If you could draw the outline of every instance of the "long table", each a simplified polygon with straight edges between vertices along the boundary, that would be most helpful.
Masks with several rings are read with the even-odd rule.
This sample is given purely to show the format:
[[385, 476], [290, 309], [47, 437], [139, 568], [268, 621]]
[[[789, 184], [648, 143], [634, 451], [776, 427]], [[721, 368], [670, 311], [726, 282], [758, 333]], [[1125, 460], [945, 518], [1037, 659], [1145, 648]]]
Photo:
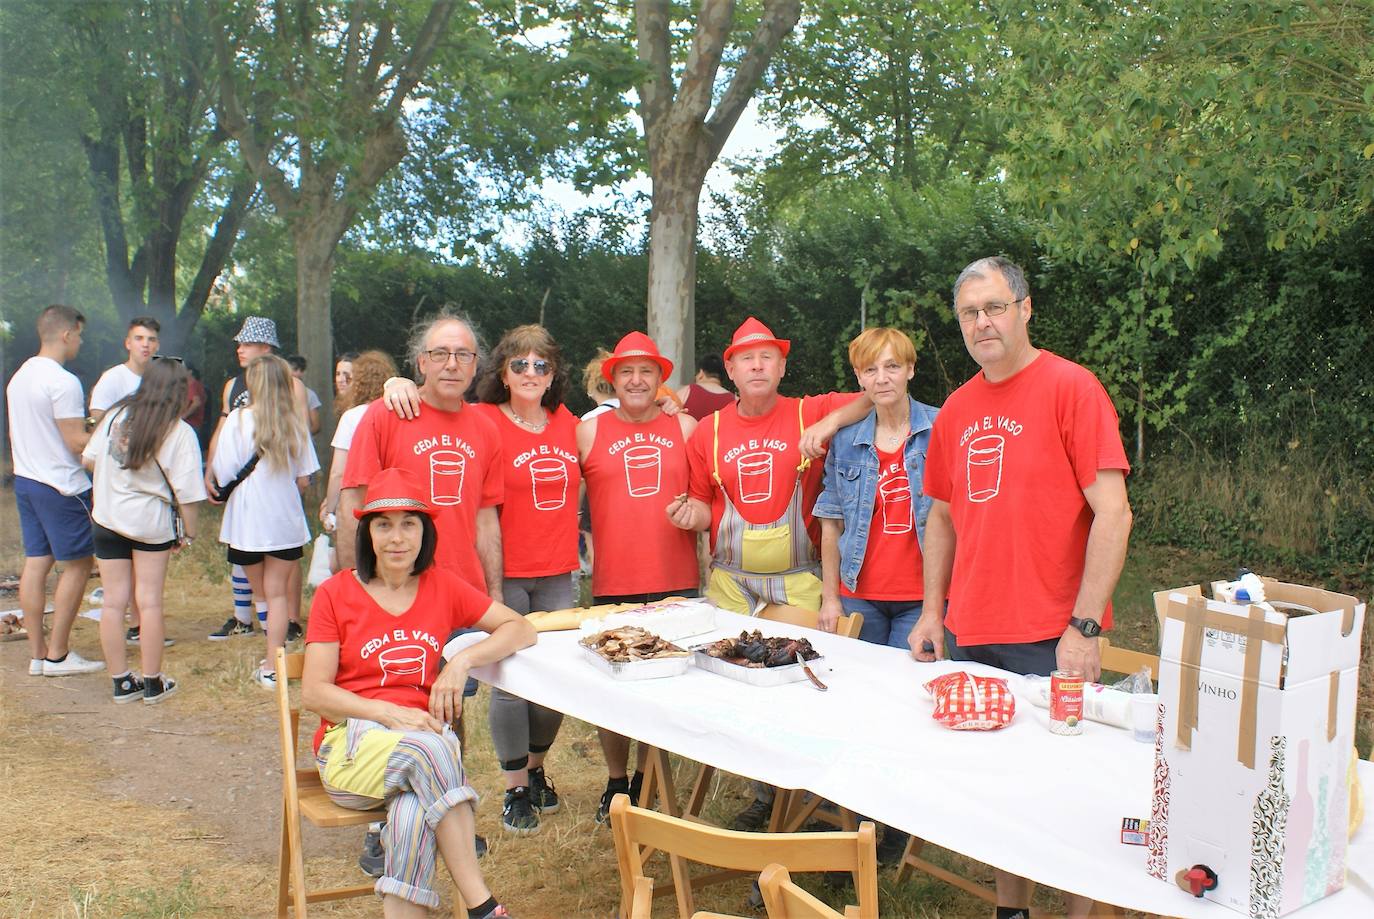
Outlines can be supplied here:
[[[996, 732], [954, 732], [935, 723], [921, 683], [952, 669], [1005, 676], [992, 668], [947, 662], [920, 664], [900, 650], [722, 611], [717, 614], [718, 630], [693, 642], [758, 628], [766, 635], [806, 636], [827, 660], [818, 676], [830, 686], [824, 694], [805, 682], [758, 688], [690, 667], [683, 676], [645, 681], [614, 681], [584, 660], [577, 631], [542, 633], [537, 644], [499, 663], [474, 669], [472, 676], [541, 705], [719, 769], [790, 789], [805, 789], [846, 808], [1001, 869], [1105, 903], [1162, 915], [1203, 919], [1234, 919], [1238, 914], [1145, 874], [1146, 848], [1118, 841], [1122, 817], [1149, 817], [1154, 748], [1134, 740], [1129, 731], [1089, 722], [1080, 736], [1064, 737], [1048, 732], [1048, 713], [1019, 696], [1014, 723]], [[1374, 915], [1374, 823], [1372, 814], [1350, 843], [1347, 888], [1295, 913], [1299, 919], [1345, 919]], [[1374, 793], [1374, 764], [1360, 763], [1363, 787]]]

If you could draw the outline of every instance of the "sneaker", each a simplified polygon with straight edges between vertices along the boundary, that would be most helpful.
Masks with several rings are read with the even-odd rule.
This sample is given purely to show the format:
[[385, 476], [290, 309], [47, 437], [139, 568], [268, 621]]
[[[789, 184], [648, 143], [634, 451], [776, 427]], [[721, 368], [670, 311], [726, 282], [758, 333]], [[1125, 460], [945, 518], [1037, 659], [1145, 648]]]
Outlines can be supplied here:
[[772, 812], [772, 804], [755, 799], [749, 805], [736, 815], [732, 823], [732, 829], [739, 831], [756, 832], [764, 830], [767, 826]]
[[[126, 644], [135, 646], [139, 644], [140, 636], [140, 627], [130, 627], [126, 632]], [[170, 647], [176, 642], [169, 637], [164, 637], [163, 647]]]
[[595, 819], [598, 824], [603, 824], [608, 821], [611, 803], [615, 795], [622, 793], [629, 794], [630, 790], [630, 782], [627, 777], [609, 778], [599, 804]]
[[157, 704], [176, 692], [178, 685], [177, 681], [162, 674], [144, 677], [144, 691], [143, 700], [144, 704]]
[[644, 773], [636, 771], [632, 776], [630, 780], [628, 793], [632, 804], [636, 806], [640, 806], [642, 789], [644, 777]]
[[511, 919], [512, 915], [503, 904], [498, 904], [492, 910], [480, 918], [483, 919]]
[[909, 839], [909, 834], [891, 827], [886, 827], [882, 837], [876, 848], [877, 862], [883, 866], [890, 866], [898, 864], [902, 858]]
[[533, 806], [543, 814], [554, 814], [560, 809], [560, 801], [554, 785], [547, 780], [543, 767], [533, 767], [528, 770], [529, 780], [529, 793]]
[[502, 818], [502, 828], [508, 832], [518, 835], [528, 835], [537, 832], [539, 824], [539, 817], [530, 798], [528, 786], [506, 789], [504, 800]]
[[44, 662], [43, 658], [39, 658], [35, 659], [31, 659], [28, 672], [30, 676], [42, 676], [44, 673]]
[[266, 672], [263, 665], [259, 665], [253, 672], [251, 677], [254, 682], [266, 689], [275, 690], [277, 686], [277, 678], [275, 672]]
[[304, 633], [301, 624], [295, 621], [289, 621], [286, 632], [285, 639], [286, 642], [296, 641], [302, 638]]
[[363, 849], [358, 861], [360, 869], [367, 875], [374, 878], [379, 878], [383, 875], [385, 858], [381, 840], [381, 832], [369, 830], [365, 835]]
[[252, 635], [254, 631], [252, 624], [241, 622], [231, 615], [220, 628], [208, 635], [208, 639], [214, 641], [221, 641], [232, 637]]
[[117, 704], [124, 704], [142, 698], [144, 694], [144, 681], [130, 672], [120, 677], [113, 678], [113, 701]]
[[86, 660], [73, 650], [69, 650], [66, 656], [62, 661], [56, 662], [46, 659], [43, 660], [43, 675], [49, 677], [56, 677], [95, 672], [103, 670], [105, 666], [103, 662]]

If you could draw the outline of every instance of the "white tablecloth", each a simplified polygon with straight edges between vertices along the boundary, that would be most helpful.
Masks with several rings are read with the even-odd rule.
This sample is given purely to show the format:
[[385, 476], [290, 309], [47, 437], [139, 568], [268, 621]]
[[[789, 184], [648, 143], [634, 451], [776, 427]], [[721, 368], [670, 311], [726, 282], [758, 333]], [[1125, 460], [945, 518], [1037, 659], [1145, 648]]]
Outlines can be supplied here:
[[[1119, 843], [1122, 817], [1149, 817], [1153, 750], [1121, 729], [1088, 722], [1082, 735], [1067, 738], [1049, 733], [1046, 713], [1021, 696], [1013, 724], [997, 732], [955, 732], [937, 725], [920, 683], [955, 668], [999, 675], [991, 668], [954, 663], [919, 664], [901, 651], [787, 625], [720, 612], [718, 631], [693, 643], [755, 627], [767, 634], [805, 635], [828, 660], [819, 677], [831, 687], [823, 694], [806, 682], [774, 687], [753, 687], [693, 668], [681, 677], [634, 682], [614, 681], [585, 661], [577, 632], [543, 633], [536, 645], [472, 674], [480, 680], [575, 717], [727, 771], [788, 788], [804, 788], [855, 811], [981, 861], [1055, 887], [1128, 908], [1180, 917], [1234, 917], [1238, 914], [1145, 874], [1146, 848]], [[1347, 889], [1297, 912], [1301, 919], [1350, 919], [1374, 915], [1374, 822], [1370, 817], [1351, 843]], [[1374, 763], [1361, 763], [1363, 786], [1374, 793]]]

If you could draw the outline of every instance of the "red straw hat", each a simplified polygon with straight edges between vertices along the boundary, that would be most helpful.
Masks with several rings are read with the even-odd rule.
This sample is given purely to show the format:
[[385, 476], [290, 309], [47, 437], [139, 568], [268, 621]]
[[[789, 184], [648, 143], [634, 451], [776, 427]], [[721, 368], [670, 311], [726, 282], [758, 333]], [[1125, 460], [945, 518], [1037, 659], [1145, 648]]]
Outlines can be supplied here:
[[724, 351], [724, 359], [729, 360], [736, 351], [763, 345], [776, 346], [784, 358], [788, 355], [790, 348], [790, 340], [776, 338], [768, 327], [758, 320], [751, 316], [735, 330], [731, 345]]
[[409, 471], [398, 468], [387, 468], [376, 473], [366, 487], [365, 504], [353, 510], [354, 517], [360, 519], [366, 514], [393, 511], [408, 511], [420, 513], [433, 517], [437, 511], [428, 503], [426, 494]]
[[634, 331], [625, 335], [617, 344], [613, 354], [603, 362], [601, 369], [602, 376], [609, 382], [614, 382], [613, 375], [616, 364], [623, 360], [641, 358], [653, 361], [660, 367], [664, 380], [671, 376], [674, 364], [667, 358], [662, 356], [653, 340], [646, 334], [638, 331]]

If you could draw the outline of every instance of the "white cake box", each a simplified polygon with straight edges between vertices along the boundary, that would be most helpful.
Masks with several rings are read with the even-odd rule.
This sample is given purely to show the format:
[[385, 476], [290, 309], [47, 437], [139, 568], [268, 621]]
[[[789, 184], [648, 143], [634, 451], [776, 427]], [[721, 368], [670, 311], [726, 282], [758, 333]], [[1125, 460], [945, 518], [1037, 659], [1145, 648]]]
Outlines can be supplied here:
[[596, 619], [587, 619], [580, 623], [579, 630], [585, 636], [624, 626], [639, 627], [668, 642], [677, 643], [684, 639], [715, 631], [715, 605], [703, 600], [675, 598], [635, 607], [623, 608]]
[[1338, 890], [1344, 885], [1349, 803], [1347, 777], [1351, 757], [1364, 604], [1349, 596], [1264, 578], [1266, 600], [1274, 609], [1204, 599], [1198, 586], [1156, 593], [1163, 634], [1159, 679], [1160, 705], [1148, 863], [1149, 874], [1188, 889], [1186, 873], [1204, 865], [1217, 881], [1204, 897], [1253, 917], [1278, 917]]

